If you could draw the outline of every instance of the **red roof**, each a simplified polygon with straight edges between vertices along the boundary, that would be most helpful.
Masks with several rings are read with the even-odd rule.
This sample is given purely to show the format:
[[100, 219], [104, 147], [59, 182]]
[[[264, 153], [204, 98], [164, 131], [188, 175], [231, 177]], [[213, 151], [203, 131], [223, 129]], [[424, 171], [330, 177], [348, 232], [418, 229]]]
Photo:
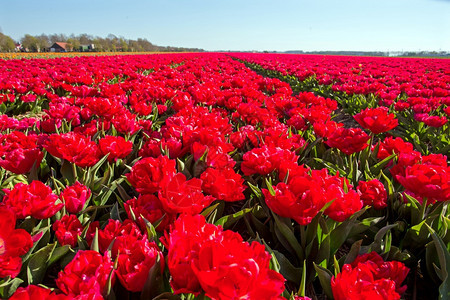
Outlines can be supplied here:
[[58, 45], [59, 46], [64, 49], [68, 48], [67, 47], [67, 44], [69, 43], [59, 42], [55, 42], [54, 44]]

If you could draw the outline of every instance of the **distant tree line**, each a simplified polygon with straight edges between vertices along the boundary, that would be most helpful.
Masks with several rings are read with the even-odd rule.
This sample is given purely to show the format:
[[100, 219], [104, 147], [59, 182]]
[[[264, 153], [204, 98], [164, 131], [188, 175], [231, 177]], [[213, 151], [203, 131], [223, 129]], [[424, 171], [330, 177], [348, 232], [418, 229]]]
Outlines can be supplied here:
[[0, 52], [10, 52], [17, 51], [16, 46], [16, 42], [20, 43], [22, 51], [37, 52], [47, 52], [55, 42], [68, 43], [68, 51], [79, 51], [84, 45], [94, 45], [94, 51], [101, 52], [184, 52], [188, 51], [193, 52], [200, 52], [204, 49], [164, 46], [155, 45], [144, 38], [138, 38], [137, 40], [127, 39], [111, 34], [104, 38], [85, 34], [76, 35], [54, 34], [46, 35], [48, 34], [35, 35], [25, 34], [19, 41], [15, 41], [10, 37], [0, 32]]
[[15, 44], [14, 40], [10, 37], [0, 32], [0, 52], [13, 52], [15, 49]]

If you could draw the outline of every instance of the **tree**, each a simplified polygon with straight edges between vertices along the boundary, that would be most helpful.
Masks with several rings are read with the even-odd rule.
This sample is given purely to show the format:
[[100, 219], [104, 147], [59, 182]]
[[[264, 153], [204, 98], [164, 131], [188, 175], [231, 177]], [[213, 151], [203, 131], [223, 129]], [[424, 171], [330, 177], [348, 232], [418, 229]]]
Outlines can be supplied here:
[[142, 50], [138, 50], [141, 51], [157, 51], [158, 47], [149, 42], [147, 39], [138, 38], [137, 43], [140, 45]]
[[[137, 52], [152, 51], [204, 51], [201, 49], [175, 47], [164, 47], [155, 45], [144, 38], [139, 38], [136, 40], [129, 40], [122, 37], [118, 37], [114, 34], [110, 34], [105, 38], [96, 36], [96, 37], [83, 33], [85, 34], [76, 35], [72, 34], [69, 36], [62, 34], [52, 34], [50, 35], [42, 34], [38, 36], [34, 36], [27, 34], [21, 39], [22, 45], [28, 51], [38, 52], [47, 50], [53, 43], [58, 42], [68, 43], [68, 50], [69, 52], [71, 47], [73, 51], [78, 51], [81, 46], [93, 45], [92, 49], [98, 52], [125, 51]], [[0, 51], [13, 51], [15, 46], [14, 41], [7, 39], [3, 33], [0, 37]], [[8, 46], [3, 45], [8, 42]]]
[[101, 37], [98, 37], [94, 38], [92, 42], [94, 45], [96, 50], [99, 52], [107, 51], [108, 50], [104, 48], [105, 42], [104, 44], [104, 39], [100, 38]]
[[52, 44], [56, 42], [66, 42], [68, 38], [67, 37], [66, 35], [62, 34], [53, 34], [49, 36], [50, 42], [50, 44]]
[[80, 35], [79, 34], [78, 39], [81, 45], [85, 45], [92, 44], [93, 42], [93, 37], [85, 33]]
[[81, 45], [79, 41], [77, 40], [79, 39], [73, 38], [72, 37], [67, 40], [68, 45], [69, 43], [73, 51], [79, 51]]
[[44, 34], [39, 35], [41, 36], [35, 36], [39, 50], [37, 51], [44, 51], [50, 47], [50, 41], [48, 36]]
[[0, 32], [0, 52], [10, 52], [14, 51], [15, 47], [15, 43], [13, 39], [10, 37]]
[[31, 34], [26, 34], [21, 40], [22, 46], [29, 51], [34, 52], [39, 52], [40, 50], [38, 39], [33, 36], [29, 35]]
[[123, 52], [125, 52], [129, 51], [127, 42], [122, 36], [119, 40], [119, 47], [121, 47]]

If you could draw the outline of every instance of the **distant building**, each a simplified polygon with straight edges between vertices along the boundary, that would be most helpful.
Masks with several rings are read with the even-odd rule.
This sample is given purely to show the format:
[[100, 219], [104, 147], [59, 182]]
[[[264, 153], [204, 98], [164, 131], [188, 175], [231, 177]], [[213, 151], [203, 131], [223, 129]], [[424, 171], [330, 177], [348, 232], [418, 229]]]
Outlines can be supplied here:
[[70, 49], [70, 44], [61, 42], [55, 42], [50, 48], [50, 52], [68, 52]]
[[91, 44], [87, 45], [80, 45], [79, 50], [81, 52], [90, 52], [95, 50], [95, 48], [94, 44]]
[[22, 45], [23, 44], [17, 43], [15, 45], [15, 51], [18, 52], [24, 52], [25, 50]]

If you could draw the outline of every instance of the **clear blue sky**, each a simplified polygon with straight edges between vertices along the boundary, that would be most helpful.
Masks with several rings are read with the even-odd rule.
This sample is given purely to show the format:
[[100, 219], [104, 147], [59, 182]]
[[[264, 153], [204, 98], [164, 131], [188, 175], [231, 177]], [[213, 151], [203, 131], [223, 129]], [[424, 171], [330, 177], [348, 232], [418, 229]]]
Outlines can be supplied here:
[[110, 33], [130, 39], [146, 38], [152, 43], [163, 46], [173, 46], [196, 47], [208, 50], [361, 50], [397, 51], [418, 50], [435, 50], [450, 51], [450, 0], [314, 0], [307, 1], [301, 0], [148, 0], [125, 1], [111, 0], [79, 0], [75, 1], [61, 0], [0, 0], [0, 27], [2, 32], [18, 40], [26, 33], [37, 35], [42, 33], [87, 34], [104, 37]]

